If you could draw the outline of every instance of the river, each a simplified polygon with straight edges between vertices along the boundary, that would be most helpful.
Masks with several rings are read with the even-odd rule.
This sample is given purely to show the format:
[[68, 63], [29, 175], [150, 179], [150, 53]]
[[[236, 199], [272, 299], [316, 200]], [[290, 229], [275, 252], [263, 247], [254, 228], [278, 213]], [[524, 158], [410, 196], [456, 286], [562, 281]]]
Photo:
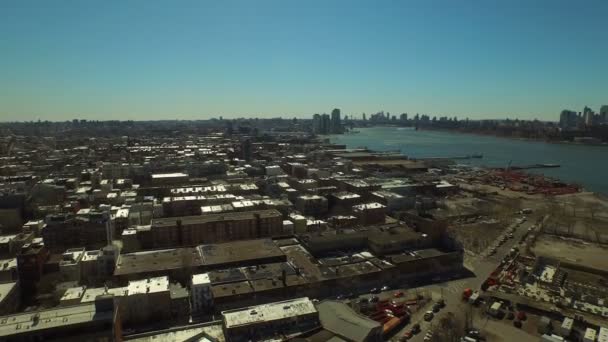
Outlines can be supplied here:
[[600, 146], [549, 143], [452, 132], [441, 131], [415, 130], [411, 128], [389, 127], [373, 127], [369, 128], [359, 128], [360, 133], [329, 136], [332, 143], [343, 144], [349, 148], [366, 147], [376, 151], [399, 150], [410, 158], [439, 157], [453, 157], [477, 154], [483, 154], [483, 159], [458, 160], [457, 163], [481, 166], [506, 167], [510, 162], [514, 166], [542, 163], [560, 164], [561, 168], [527, 170], [531, 172], [540, 173], [566, 181], [582, 185], [586, 190], [608, 195], [608, 147]]

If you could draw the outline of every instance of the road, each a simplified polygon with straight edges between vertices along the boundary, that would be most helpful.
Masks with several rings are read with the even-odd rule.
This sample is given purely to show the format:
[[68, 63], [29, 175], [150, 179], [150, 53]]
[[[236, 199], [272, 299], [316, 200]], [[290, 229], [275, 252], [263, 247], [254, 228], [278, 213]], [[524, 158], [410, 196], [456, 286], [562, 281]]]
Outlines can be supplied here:
[[[422, 318], [424, 312], [432, 309], [432, 303], [430, 303], [424, 308], [413, 314], [410, 324], [403, 328], [390, 339], [397, 342], [403, 335], [415, 323], [420, 323], [421, 327], [421, 332], [408, 341], [418, 342], [422, 342], [426, 333], [433, 330], [433, 324], [437, 324], [449, 311], [457, 314], [457, 316], [462, 316], [464, 311], [468, 305], [462, 301], [462, 294], [464, 289], [469, 288], [475, 290], [479, 289], [481, 285], [500, 263], [509, 253], [512, 248], [517, 245], [522, 237], [527, 233], [529, 228], [536, 222], [536, 217], [532, 217], [517, 227], [513, 233], [514, 238], [508, 239], [501, 246], [496, 249], [496, 253], [491, 256], [473, 255], [465, 254], [464, 264], [466, 268], [472, 272], [473, 276], [468, 278], [449, 281], [424, 287], [425, 291], [432, 293], [433, 298], [433, 302], [441, 298], [446, 301], [446, 307], [436, 314], [431, 322], [425, 322]], [[412, 291], [412, 289], [404, 289], [404, 291]], [[502, 234], [507, 234], [506, 229]]]

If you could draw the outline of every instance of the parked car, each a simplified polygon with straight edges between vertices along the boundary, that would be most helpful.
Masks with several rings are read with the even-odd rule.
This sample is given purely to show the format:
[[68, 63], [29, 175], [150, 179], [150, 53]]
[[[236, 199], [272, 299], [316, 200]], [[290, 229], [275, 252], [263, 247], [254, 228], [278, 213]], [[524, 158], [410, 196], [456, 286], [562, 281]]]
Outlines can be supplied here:
[[479, 338], [480, 334], [480, 332], [478, 330], [472, 329], [467, 332], [467, 336], [475, 339]]
[[381, 292], [382, 291], [378, 288], [372, 288], [370, 291], [370, 293], [375, 294], [377, 294]]
[[424, 320], [427, 321], [431, 321], [433, 319], [434, 315], [433, 311], [427, 311], [424, 315]]
[[413, 325], [411, 329], [412, 333], [415, 334], [419, 333], [421, 330], [420, 324], [418, 323], [417, 323]]
[[379, 301], [379, 297], [377, 296], [372, 296], [369, 300], [369, 302], [373, 303], [377, 303]]

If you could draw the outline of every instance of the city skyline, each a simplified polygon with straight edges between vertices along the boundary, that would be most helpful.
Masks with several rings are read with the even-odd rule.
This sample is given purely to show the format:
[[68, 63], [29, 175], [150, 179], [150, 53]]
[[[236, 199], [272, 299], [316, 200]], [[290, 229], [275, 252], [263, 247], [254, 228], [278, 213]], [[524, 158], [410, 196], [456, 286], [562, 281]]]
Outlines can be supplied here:
[[[0, 47], [4, 63], [0, 64], [0, 121], [70, 120], [74, 118], [92, 120], [145, 120], [256, 117], [310, 118], [314, 113], [324, 113], [337, 106], [346, 115], [378, 112], [441, 115], [486, 119], [516, 118], [555, 121], [563, 109], [581, 110], [585, 105], [597, 110], [608, 101], [602, 87], [608, 73], [605, 63], [608, 49], [600, 44], [606, 39], [602, 15], [608, 7], [604, 1], [589, 1], [585, 7], [567, 1], [513, 2], [491, 6], [475, 1], [457, 5], [443, 0], [423, 4], [354, 2], [288, 4], [271, 1], [253, 4], [239, 1], [230, 3], [182, 2], [178, 3], [110, 2], [92, 7], [79, 3], [63, 2], [48, 3], [32, 1], [0, 5], [0, 36], [3, 42]], [[569, 18], [585, 18], [584, 25], [567, 24]]]

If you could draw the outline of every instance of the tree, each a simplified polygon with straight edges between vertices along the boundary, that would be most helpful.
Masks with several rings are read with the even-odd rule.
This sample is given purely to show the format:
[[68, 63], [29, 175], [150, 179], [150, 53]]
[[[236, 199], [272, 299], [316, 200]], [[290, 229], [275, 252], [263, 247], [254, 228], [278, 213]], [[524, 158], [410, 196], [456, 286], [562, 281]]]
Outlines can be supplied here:
[[436, 332], [433, 337], [433, 341], [448, 342], [458, 342], [464, 335], [464, 329], [465, 323], [462, 319], [461, 315], [457, 316], [452, 312], [448, 312], [445, 316], [440, 319], [438, 325]]

